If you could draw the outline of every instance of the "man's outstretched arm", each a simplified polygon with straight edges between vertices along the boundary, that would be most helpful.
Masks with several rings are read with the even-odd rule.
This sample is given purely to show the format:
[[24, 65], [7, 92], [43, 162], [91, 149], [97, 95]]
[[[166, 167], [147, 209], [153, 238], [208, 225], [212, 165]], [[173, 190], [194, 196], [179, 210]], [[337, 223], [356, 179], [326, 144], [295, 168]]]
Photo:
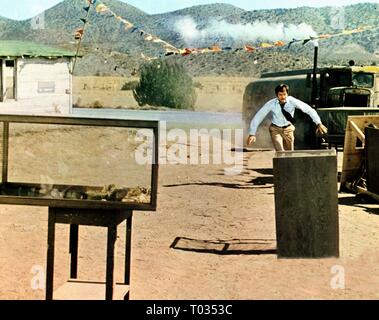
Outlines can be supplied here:
[[267, 102], [254, 116], [251, 121], [248, 132], [249, 134], [255, 136], [258, 128], [261, 123], [271, 110], [271, 107], [270, 102]]

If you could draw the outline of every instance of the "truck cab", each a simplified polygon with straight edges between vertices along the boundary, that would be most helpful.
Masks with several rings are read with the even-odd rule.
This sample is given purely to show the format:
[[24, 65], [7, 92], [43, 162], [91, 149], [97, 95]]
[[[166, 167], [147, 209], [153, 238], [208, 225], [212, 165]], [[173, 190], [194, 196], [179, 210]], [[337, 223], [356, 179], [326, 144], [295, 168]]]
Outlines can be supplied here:
[[371, 107], [379, 107], [379, 67], [372, 66], [360, 67], [351, 66], [353, 67], [338, 67], [323, 69], [320, 73], [320, 91], [318, 108], [353, 107], [360, 107], [364, 108]]

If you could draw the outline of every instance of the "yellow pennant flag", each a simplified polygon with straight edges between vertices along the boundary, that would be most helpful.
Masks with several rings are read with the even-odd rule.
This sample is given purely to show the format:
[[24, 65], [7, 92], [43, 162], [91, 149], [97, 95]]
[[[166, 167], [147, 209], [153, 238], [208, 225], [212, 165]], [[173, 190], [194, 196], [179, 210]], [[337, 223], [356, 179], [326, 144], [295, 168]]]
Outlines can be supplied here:
[[219, 52], [223, 50], [219, 47], [220, 46], [215, 45], [211, 46], [208, 48], [211, 52]]
[[101, 13], [108, 12], [109, 10], [109, 8], [105, 5], [101, 3], [96, 6], [96, 11], [97, 13]]
[[261, 42], [260, 47], [265, 48], [273, 47], [273, 45], [268, 43], [262, 43]]
[[125, 20], [124, 22], [125, 28], [125, 30], [131, 29], [134, 25], [128, 21]]
[[163, 43], [166, 42], [160, 39], [160, 38], [154, 37], [153, 42], [156, 43]]
[[354, 30], [346, 30], [341, 33], [344, 35], [349, 35], [354, 33]]

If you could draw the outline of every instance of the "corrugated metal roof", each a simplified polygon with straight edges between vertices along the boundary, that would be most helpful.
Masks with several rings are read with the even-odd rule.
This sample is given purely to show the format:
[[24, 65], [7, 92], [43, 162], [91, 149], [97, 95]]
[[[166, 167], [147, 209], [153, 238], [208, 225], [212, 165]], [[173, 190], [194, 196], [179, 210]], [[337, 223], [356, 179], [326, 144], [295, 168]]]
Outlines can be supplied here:
[[46, 58], [69, 57], [75, 57], [75, 52], [70, 51], [52, 47], [36, 43], [19, 41], [14, 41], [11, 40], [7, 41], [0, 41], [0, 57], [42, 57]]

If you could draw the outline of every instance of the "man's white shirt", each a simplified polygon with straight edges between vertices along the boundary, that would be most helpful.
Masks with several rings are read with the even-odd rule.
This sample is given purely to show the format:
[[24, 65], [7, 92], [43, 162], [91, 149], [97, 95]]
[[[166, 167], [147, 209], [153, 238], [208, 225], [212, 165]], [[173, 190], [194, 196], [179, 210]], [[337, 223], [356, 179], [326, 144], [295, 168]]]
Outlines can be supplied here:
[[[280, 127], [282, 127], [291, 124], [285, 117], [282, 112], [280, 104], [278, 99], [274, 98], [263, 105], [263, 106], [255, 115], [251, 121], [249, 129], [249, 135], [255, 135], [258, 128], [261, 123], [269, 113], [271, 116], [271, 123]], [[293, 118], [296, 108], [309, 115], [315, 124], [317, 125], [321, 123], [321, 120], [316, 111], [310, 106], [302, 101], [291, 96], [286, 97], [286, 103], [283, 109], [290, 113]]]

